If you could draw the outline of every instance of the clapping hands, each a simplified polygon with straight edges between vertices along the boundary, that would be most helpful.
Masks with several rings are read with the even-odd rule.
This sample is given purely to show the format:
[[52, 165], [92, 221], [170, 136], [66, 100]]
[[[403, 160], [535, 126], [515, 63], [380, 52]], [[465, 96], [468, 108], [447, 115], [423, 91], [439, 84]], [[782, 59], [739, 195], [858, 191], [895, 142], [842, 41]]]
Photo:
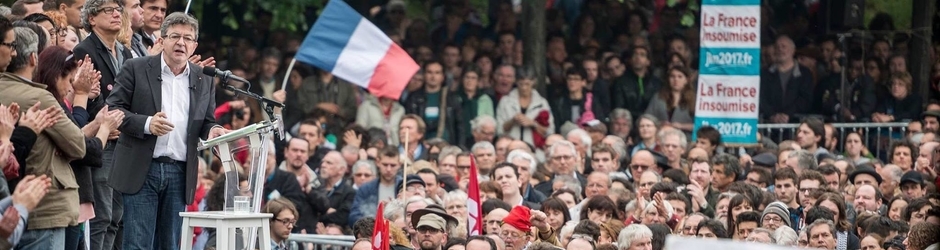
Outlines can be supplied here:
[[25, 114], [19, 122], [20, 125], [31, 129], [34, 133], [39, 134], [44, 130], [54, 125], [61, 117], [63, 113], [60, 107], [56, 106], [51, 106], [43, 110], [39, 108], [41, 102], [36, 102], [33, 106], [29, 108]]
[[[94, 65], [87, 54], [84, 59], [79, 62], [80, 66], [77, 68], [77, 72], [74, 77], [72, 85], [76, 95], [87, 95], [91, 98], [96, 98], [100, 92], [100, 86], [99, 82], [101, 78], [101, 73], [94, 69]], [[93, 97], [90, 95], [94, 92], [98, 92]]]

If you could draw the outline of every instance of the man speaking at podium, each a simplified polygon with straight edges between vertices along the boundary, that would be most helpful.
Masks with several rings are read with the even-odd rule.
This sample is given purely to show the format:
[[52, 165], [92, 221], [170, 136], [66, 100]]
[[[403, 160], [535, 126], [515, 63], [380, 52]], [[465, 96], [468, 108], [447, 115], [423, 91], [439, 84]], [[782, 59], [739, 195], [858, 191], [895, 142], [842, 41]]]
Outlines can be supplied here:
[[110, 178], [110, 185], [124, 196], [124, 220], [123, 249], [179, 249], [182, 219], [178, 215], [185, 209], [185, 205], [193, 201], [197, 178], [196, 150], [199, 137], [211, 139], [228, 132], [215, 122], [214, 111], [215, 106], [212, 79], [202, 73], [202, 68], [188, 61], [198, 43], [198, 20], [178, 11], [166, 17], [161, 27], [161, 35], [156, 42], [163, 44], [162, 54], [127, 60], [116, 79], [116, 85], [107, 100], [108, 106], [125, 112], [125, 118], [120, 127], [121, 135], [115, 148], [114, 165]]

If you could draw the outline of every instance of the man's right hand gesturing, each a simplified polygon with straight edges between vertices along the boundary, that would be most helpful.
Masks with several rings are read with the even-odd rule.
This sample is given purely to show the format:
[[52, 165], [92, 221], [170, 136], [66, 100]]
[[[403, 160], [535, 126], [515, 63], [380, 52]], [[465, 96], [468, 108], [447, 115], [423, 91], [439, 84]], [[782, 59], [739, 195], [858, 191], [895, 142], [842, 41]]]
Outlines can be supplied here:
[[167, 134], [173, 130], [174, 125], [169, 122], [165, 113], [161, 112], [157, 112], [152, 118], [150, 122], [150, 127], [149, 127], [151, 134], [158, 136], [162, 136]]

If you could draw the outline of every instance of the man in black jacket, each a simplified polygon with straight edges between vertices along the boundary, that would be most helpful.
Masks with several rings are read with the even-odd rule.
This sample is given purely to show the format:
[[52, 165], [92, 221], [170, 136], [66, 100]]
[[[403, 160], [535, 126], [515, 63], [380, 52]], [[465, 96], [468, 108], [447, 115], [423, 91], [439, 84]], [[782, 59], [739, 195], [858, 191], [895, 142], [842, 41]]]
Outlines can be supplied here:
[[269, 147], [265, 171], [266, 179], [264, 183], [263, 194], [263, 201], [266, 202], [270, 200], [282, 197], [286, 198], [292, 201], [302, 216], [298, 220], [297, 224], [292, 231], [299, 234], [303, 229], [310, 233], [315, 232], [319, 217], [327, 211], [329, 202], [321, 191], [317, 189], [312, 189], [304, 193], [295, 175], [277, 168], [276, 157], [274, 147]]
[[[849, 59], [849, 67], [846, 69], [843, 67], [832, 67], [833, 70], [848, 70], [846, 73], [846, 80], [845, 84], [847, 101], [842, 100], [842, 89], [841, 75], [839, 71], [835, 71], [825, 80], [817, 85], [814, 95], [818, 112], [828, 117], [832, 117], [839, 121], [846, 121], [850, 122], [863, 121], [867, 121], [876, 108], [876, 99], [873, 80], [868, 76], [864, 74], [864, 62], [862, 58], [854, 56]], [[845, 103], [849, 104], [847, 108]]]
[[661, 80], [657, 78], [650, 73], [649, 68], [651, 61], [649, 57], [650, 52], [648, 47], [635, 46], [632, 50], [632, 54], [630, 58], [632, 69], [626, 72], [620, 77], [615, 79], [611, 89], [611, 97], [613, 104], [613, 108], [623, 108], [629, 110], [635, 120], [640, 115], [645, 113], [648, 104], [651, 99], [659, 90], [662, 84]]
[[[424, 64], [425, 80], [424, 88], [410, 95], [403, 105], [407, 114], [415, 114], [421, 117], [425, 123], [427, 128], [424, 134], [424, 139], [428, 139], [438, 137], [444, 139], [452, 144], [456, 144], [457, 135], [461, 134], [457, 124], [464, 124], [456, 122], [456, 118], [460, 116], [460, 109], [456, 101], [458, 98], [449, 95], [445, 81], [443, 67], [441, 63], [436, 61], [432, 61]], [[438, 135], [439, 130], [439, 126], [444, 126], [443, 135]]]
[[338, 151], [330, 151], [323, 159], [320, 169], [321, 184], [318, 191], [325, 194], [329, 200], [328, 208], [319, 221], [326, 225], [333, 224], [341, 226], [346, 226], [347, 222], [356, 193], [356, 191], [344, 177], [347, 171], [347, 165], [346, 161]]
[[762, 119], [774, 123], [785, 123], [799, 120], [795, 115], [804, 115], [810, 113], [813, 95], [813, 82], [811, 70], [798, 64], [794, 58], [795, 44], [788, 36], [780, 36], [776, 41], [776, 54], [774, 64], [762, 71], [761, 75], [759, 112]]

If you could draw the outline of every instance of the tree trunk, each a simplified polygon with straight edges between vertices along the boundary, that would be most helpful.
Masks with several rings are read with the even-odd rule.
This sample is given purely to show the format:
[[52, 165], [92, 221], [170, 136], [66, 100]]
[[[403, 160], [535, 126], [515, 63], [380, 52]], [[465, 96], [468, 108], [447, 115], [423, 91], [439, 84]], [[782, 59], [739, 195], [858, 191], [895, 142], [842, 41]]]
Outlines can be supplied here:
[[936, 6], [935, 0], [915, 0], [915, 7], [912, 11], [912, 28], [914, 35], [912, 35], [909, 66], [911, 73], [923, 100], [927, 101], [931, 97], [930, 82], [930, 73], [933, 63], [931, 60], [929, 50], [932, 43], [932, 36], [929, 31], [932, 29], [932, 21]]
[[546, 27], [545, 10], [546, 0], [524, 0], [522, 4], [523, 13], [521, 23], [522, 23], [523, 47], [523, 53], [524, 65], [533, 69], [536, 79], [534, 89], [538, 91], [541, 96], [547, 96], [546, 63], [546, 57], [545, 53], [546, 47]]

